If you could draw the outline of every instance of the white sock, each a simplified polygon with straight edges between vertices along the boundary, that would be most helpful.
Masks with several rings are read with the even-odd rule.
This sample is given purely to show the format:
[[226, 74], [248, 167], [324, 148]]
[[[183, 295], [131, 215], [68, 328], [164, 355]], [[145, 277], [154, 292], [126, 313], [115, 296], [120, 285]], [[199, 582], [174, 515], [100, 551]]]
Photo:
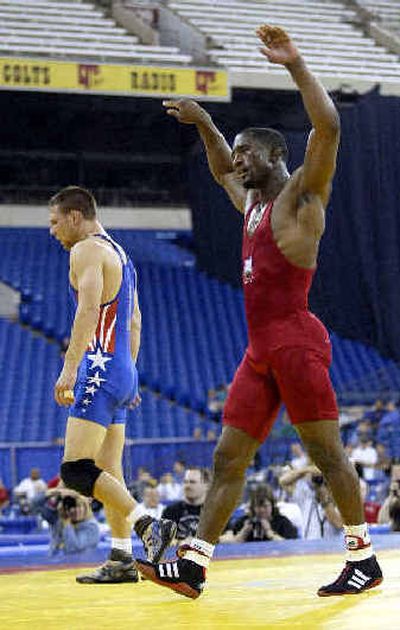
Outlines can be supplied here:
[[111, 548], [117, 550], [121, 551], [127, 554], [132, 555], [132, 542], [131, 538], [116, 538], [112, 537], [111, 542]]
[[368, 529], [367, 522], [359, 525], [344, 525], [344, 530], [346, 553], [346, 559], [350, 561], [361, 561], [373, 556], [373, 551]]
[[190, 543], [190, 550], [187, 551], [184, 556], [184, 559], [192, 561], [201, 566], [208, 569], [209, 564], [214, 552], [215, 546], [203, 540], [197, 538], [193, 538]]
[[138, 504], [136, 506], [128, 516], [127, 519], [131, 525], [133, 527], [139, 519], [146, 515], [146, 510], [142, 505]]

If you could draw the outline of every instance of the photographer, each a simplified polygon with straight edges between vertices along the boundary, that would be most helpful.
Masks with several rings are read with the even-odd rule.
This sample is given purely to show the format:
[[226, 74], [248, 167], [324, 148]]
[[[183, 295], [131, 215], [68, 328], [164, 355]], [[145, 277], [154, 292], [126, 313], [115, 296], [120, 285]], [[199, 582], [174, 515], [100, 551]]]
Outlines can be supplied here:
[[389, 524], [392, 531], [396, 532], [400, 531], [400, 480], [396, 479], [392, 479], [389, 490], [389, 493], [381, 507], [378, 516], [378, 524]]
[[89, 502], [86, 498], [71, 490], [63, 488], [55, 488], [38, 498], [35, 503], [35, 510], [49, 523], [51, 534], [50, 549], [53, 554], [62, 551], [67, 554], [83, 551], [98, 544], [100, 535], [98, 523], [94, 518]]
[[220, 542], [246, 542], [279, 540], [299, 537], [297, 529], [289, 519], [282, 515], [276, 505], [275, 499], [271, 488], [266, 484], [260, 484], [250, 492], [249, 514], [242, 517], [233, 523], [231, 532], [229, 530], [221, 537]]
[[282, 475], [279, 481], [280, 485], [291, 495], [291, 499], [299, 505], [303, 516], [303, 538], [308, 539], [318, 539], [322, 538], [329, 539], [334, 538], [340, 535], [343, 523], [339, 512], [334, 502], [329, 489], [324, 480], [319, 469], [312, 465], [308, 465], [295, 470], [289, 470]]

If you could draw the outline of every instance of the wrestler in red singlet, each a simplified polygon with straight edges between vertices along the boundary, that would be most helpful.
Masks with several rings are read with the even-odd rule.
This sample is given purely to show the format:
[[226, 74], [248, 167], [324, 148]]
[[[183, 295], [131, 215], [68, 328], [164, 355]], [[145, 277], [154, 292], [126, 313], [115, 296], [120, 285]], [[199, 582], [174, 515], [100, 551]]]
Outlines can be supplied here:
[[234, 379], [224, 411], [224, 423], [243, 430], [261, 442], [266, 438], [283, 399], [293, 423], [323, 419], [337, 419], [338, 413], [335, 396], [330, 382], [328, 370], [331, 359], [331, 349], [328, 334], [324, 326], [308, 309], [308, 295], [315, 269], [302, 268], [294, 265], [280, 251], [273, 237], [270, 220], [274, 202], [264, 204], [255, 203], [246, 209], [243, 236], [243, 282], [249, 341], [247, 351]]
[[[247, 468], [270, 429], [282, 400], [311, 461], [323, 475], [338, 509], [334, 523], [343, 523], [346, 551], [346, 566], [335, 581], [319, 588], [318, 596], [329, 596], [360, 593], [381, 583], [382, 573], [372, 549], [365, 518], [358, 477], [343, 447], [338, 424], [338, 410], [328, 371], [331, 358], [331, 349], [326, 329], [308, 309], [308, 295], [325, 226], [324, 210], [328, 204], [335, 167], [340, 133], [339, 115], [324, 87], [310, 71], [296, 46], [285, 31], [278, 27], [264, 25], [256, 31], [264, 47], [260, 50], [270, 62], [284, 66], [299, 89], [312, 126], [302, 165], [291, 174], [287, 170], [288, 152], [284, 136], [272, 128], [248, 127], [236, 136], [231, 148], [206, 111], [192, 100], [164, 101], [168, 113], [182, 123], [195, 125], [204, 144], [211, 173], [225, 190], [236, 209], [244, 215], [243, 260], [243, 281], [249, 338], [249, 344], [243, 360], [236, 372], [224, 411], [224, 428], [215, 450], [213, 477], [201, 514], [196, 537], [180, 553], [177, 561], [155, 565], [138, 560], [138, 568], [146, 578], [191, 598], [199, 597], [204, 587], [205, 572], [217, 542], [241, 496]], [[293, 471], [290, 483], [296, 483], [300, 477], [298, 471]]]

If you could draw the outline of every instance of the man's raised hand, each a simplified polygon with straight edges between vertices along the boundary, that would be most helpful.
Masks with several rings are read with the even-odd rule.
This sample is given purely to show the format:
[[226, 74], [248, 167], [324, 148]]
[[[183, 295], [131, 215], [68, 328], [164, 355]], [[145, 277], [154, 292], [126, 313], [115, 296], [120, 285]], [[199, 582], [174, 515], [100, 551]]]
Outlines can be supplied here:
[[187, 124], [197, 124], [210, 119], [209, 114], [195, 101], [188, 99], [181, 99], [179, 100], [166, 100], [162, 103], [165, 108], [168, 115], [172, 116], [182, 123]]
[[286, 32], [281, 28], [268, 25], [261, 25], [255, 32], [265, 46], [260, 49], [263, 55], [272, 63], [284, 65], [288, 65], [294, 62], [300, 57], [300, 53]]

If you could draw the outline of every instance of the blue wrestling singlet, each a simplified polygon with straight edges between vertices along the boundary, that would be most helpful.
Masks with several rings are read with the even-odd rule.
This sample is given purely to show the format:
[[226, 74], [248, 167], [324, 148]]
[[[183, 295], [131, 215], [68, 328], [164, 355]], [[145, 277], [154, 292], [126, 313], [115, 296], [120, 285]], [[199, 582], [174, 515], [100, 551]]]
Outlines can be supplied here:
[[[134, 266], [121, 247], [106, 234], [95, 234], [95, 238], [100, 238], [109, 243], [118, 254], [122, 265], [122, 279], [118, 293], [112, 301], [101, 305], [96, 332], [79, 366], [77, 380], [74, 391], [75, 401], [68, 414], [73, 417], [90, 420], [107, 427], [111, 424], [126, 422], [127, 406], [135, 397], [138, 391], [138, 374], [131, 355], [131, 323], [134, 307], [134, 294], [137, 278]], [[70, 285], [70, 291], [76, 310], [77, 304], [77, 292]]]

